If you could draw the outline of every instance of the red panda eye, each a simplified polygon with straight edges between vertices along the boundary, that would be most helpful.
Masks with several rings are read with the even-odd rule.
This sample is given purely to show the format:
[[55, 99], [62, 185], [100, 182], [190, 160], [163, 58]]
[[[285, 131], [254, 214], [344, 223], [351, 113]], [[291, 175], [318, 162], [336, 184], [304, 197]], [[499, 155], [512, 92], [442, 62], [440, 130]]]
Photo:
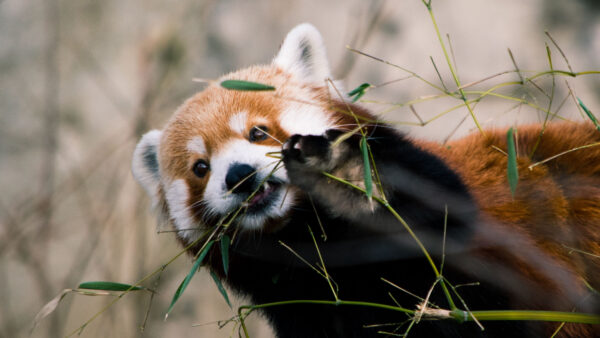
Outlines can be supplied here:
[[202, 159], [195, 162], [192, 169], [194, 173], [197, 177], [202, 178], [206, 175], [210, 168], [209, 164], [204, 160], [203, 161]]
[[267, 134], [268, 130], [266, 126], [254, 126], [250, 131], [249, 136], [249, 140], [250, 142], [254, 142], [261, 141], [267, 138]]

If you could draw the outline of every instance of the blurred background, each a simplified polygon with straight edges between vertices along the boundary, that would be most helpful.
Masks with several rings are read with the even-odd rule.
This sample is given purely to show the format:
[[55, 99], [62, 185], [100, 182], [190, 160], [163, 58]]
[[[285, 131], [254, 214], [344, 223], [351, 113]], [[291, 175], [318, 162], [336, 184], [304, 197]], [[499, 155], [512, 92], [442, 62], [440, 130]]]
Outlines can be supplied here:
[[[82, 330], [82, 337], [237, 337], [236, 327], [231, 323], [220, 329], [220, 324], [235, 315], [222, 298], [210, 277], [204, 271], [195, 277], [166, 322], [163, 318], [172, 296], [192, 265], [186, 255], [161, 268], [181, 251], [171, 232], [159, 233], [148, 199], [130, 175], [130, 160], [135, 143], [147, 129], [161, 128], [178, 105], [204, 86], [191, 78], [215, 78], [226, 72], [257, 63], [270, 62], [287, 31], [300, 22], [312, 22], [323, 34], [335, 76], [345, 80], [347, 91], [365, 82], [377, 85], [362, 98], [365, 104], [412, 136], [444, 141], [475, 130], [466, 108], [450, 109], [462, 102], [452, 98], [432, 98], [440, 92], [402, 69], [347, 50], [346, 45], [414, 72], [435, 85], [456, 88], [427, 9], [421, 1], [300, 0], [199, 0], [193, 1], [121, 0], [0, 0], [0, 283], [0, 337], [62, 337]], [[470, 91], [480, 91], [551, 69], [546, 46], [551, 50], [552, 68], [576, 72], [600, 69], [600, 3], [596, 0], [560, 1], [432, 0], [433, 12], [461, 84], [473, 83], [499, 73], [519, 69], [467, 87]], [[582, 119], [571, 92], [582, 99], [593, 112], [600, 113], [600, 75], [571, 77], [546, 75], [524, 85], [505, 86], [497, 92], [513, 99], [489, 96], [472, 105], [482, 126], [490, 128], [544, 120], [547, 108], [566, 119]], [[80, 282], [100, 280], [133, 283], [157, 271], [142, 284], [159, 292], [152, 298], [148, 292], [131, 292], [103, 311], [116, 297], [91, 297], [71, 293], [31, 332], [36, 313], [64, 289], [75, 288]], [[256, 313], [247, 320], [252, 337], [269, 337], [273, 334]], [[549, 32], [567, 58], [567, 62], [545, 31]], [[233, 296], [235, 306], [245, 301]], [[515, 63], [506, 49], [511, 48]]]

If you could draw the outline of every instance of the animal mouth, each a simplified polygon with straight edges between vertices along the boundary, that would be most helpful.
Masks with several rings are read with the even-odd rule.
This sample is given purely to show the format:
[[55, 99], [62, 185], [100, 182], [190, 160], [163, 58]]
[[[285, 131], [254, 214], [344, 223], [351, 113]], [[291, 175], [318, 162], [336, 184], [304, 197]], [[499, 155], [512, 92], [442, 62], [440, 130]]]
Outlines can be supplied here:
[[277, 197], [279, 191], [283, 187], [283, 182], [275, 180], [266, 180], [258, 189], [244, 204], [247, 210], [247, 213], [255, 213], [260, 211], [271, 205]]

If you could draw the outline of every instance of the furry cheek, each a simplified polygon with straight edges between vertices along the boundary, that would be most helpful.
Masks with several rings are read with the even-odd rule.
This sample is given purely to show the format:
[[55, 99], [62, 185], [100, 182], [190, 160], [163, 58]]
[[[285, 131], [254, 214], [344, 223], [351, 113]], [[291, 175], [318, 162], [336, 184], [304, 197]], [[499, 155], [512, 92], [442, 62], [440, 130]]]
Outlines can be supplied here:
[[165, 184], [165, 197], [169, 206], [170, 214], [172, 220], [177, 230], [179, 230], [179, 236], [189, 241], [193, 241], [197, 239], [199, 232], [191, 230], [198, 227], [193, 218], [190, 212], [191, 208], [189, 206], [189, 190], [186, 181], [182, 179], [177, 179], [172, 182]]

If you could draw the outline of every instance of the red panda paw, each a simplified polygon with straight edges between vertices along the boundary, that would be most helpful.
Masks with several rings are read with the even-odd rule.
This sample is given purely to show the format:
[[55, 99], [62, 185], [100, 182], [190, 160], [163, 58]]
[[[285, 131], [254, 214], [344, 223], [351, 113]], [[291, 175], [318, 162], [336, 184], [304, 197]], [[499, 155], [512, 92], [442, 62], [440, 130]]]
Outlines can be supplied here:
[[328, 169], [331, 156], [331, 151], [330, 142], [325, 136], [309, 135], [296, 135], [291, 136], [285, 143], [282, 150], [283, 160], [287, 169], [298, 169], [305, 171], [320, 172]]

